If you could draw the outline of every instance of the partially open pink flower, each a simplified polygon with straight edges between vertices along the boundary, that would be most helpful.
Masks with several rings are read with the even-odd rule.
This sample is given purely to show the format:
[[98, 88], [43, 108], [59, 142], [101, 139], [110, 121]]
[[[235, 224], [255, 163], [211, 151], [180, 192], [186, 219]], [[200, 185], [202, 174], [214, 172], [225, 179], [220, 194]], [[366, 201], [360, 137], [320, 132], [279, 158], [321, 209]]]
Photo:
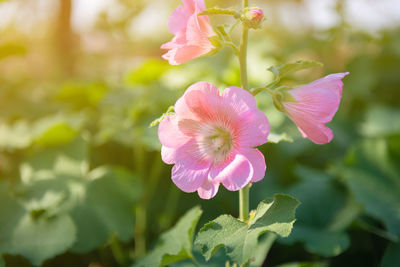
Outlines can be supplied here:
[[171, 65], [177, 65], [190, 60], [201, 56], [211, 51], [215, 48], [208, 38], [216, 35], [211, 26], [207, 15], [198, 16], [197, 14], [205, 10], [204, 0], [182, 0], [184, 6], [178, 6], [178, 8], [173, 11], [169, 19], [168, 24], [169, 31], [176, 36], [169, 42], [162, 45], [161, 48], [170, 50], [162, 57], [167, 60], [168, 60]]
[[341, 99], [343, 84], [342, 79], [350, 73], [346, 72], [347, 73], [340, 73], [332, 74], [306, 85], [287, 91], [296, 101], [281, 102], [287, 114], [296, 125], [304, 138], [308, 138], [313, 142], [317, 144], [324, 144], [328, 143], [332, 140], [333, 136], [332, 130], [325, 126], [325, 123], [330, 122], [337, 111]]
[[269, 132], [269, 122], [264, 113], [257, 109], [255, 98], [249, 92], [237, 87], [227, 87], [221, 95], [215, 86], [206, 82], [199, 82], [189, 87], [184, 94], [175, 104], [175, 115], [169, 115], [159, 124], [158, 135], [162, 145], [161, 155], [164, 162], [168, 164], [175, 164], [172, 170], [172, 180], [183, 192], [192, 192], [197, 191], [201, 198], [208, 199], [215, 196], [221, 183], [229, 190], [234, 191], [239, 190], [250, 182], [256, 182], [264, 178], [266, 166], [263, 154], [254, 147], [264, 144], [267, 140]]
[[264, 19], [264, 14], [262, 10], [258, 8], [252, 8], [245, 12], [243, 23], [244, 22], [248, 27], [253, 28], [259, 28]]

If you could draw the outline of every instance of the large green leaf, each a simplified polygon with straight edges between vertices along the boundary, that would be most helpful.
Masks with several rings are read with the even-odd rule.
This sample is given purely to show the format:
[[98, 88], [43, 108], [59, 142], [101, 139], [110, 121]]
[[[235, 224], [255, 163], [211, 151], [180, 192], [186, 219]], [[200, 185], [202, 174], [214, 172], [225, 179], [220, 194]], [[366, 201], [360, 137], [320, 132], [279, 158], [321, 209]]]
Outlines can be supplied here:
[[295, 172], [300, 179], [300, 182], [293, 186], [288, 192], [303, 203], [297, 210], [297, 219], [296, 226], [289, 238], [280, 241], [287, 244], [292, 244], [296, 242], [303, 242], [307, 251], [327, 257], [338, 255], [348, 248], [350, 241], [348, 236], [345, 230], [360, 212], [360, 208], [333, 179], [334, 178], [323, 172], [303, 167], [298, 167]]
[[10, 247], [8, 253], [21, 255], [27, 258], [33, 265], [40, 265], [45, 260], [53, 257], [66, 251], [74, 243], [76, 236], [76, 231], [75, 226], [70, 216], [66, 215], [63, 215], [51, 218], [42, 217], [38, 219], [34, 219], [28, 212], [20, 220], [14, 228], [10, 242]]
[[143, 190], [143, 187], [139, 179], [126, 170], [118, 168], [107, 168], [103, 167], [92, 171], [89, 175], [90, 181], [86, 186], [84, 195], [81, 195], [77, 206], [70, 212], [77, 227], [77, 240], [72, 249], [75, 252], [87, 252], [103, 244], [111, 235], [116, 234], [119, 239], [123, 241], [129, 241], [133, 236], [134, 214], [132, 210], [133, 205], [137, 202]]
[[185, 214], [177, 223], [173, 228], [161, 235], [160, 239], [155, 248], [136, 264], [135, 266], [164, 266], [181, 260], [193, 258], [192, 251], [192, 245], [194, 232], [198, 221], [202, 213], [201, 207], [194, 207]]
[[337, 169], [338, 173], [342, 176], [344, 181], [354, 195], [356, 201], [364, 207], [366, 213], [382, 221], [395, 240], [400, 238], [400, 172], [389, 156], [387, 140], [379, 139], [367, 139], [354, 146], [348, 155], [344, 164]]
[[10, 188], [4, 187], [0, 195], [0, 253], [17, 254], [26, 257], [33, 265], [39, 265], [45, 260], [59, 254], [64, 252], [69, 249], [75, 240], [75, 226], [69, 215], [64, 215], [48, 217], [44, 216], [37, 217], [28, 210], [23, 208], [17, 199], [10, 194]]
[[235, 262], [239, 264], [243, 264], [247, 262], [254, 253], [257, 247], [259, 236], [267, 231], [275, 233], [283, 237], [289, 236], [295, 219], [295, 211], [300, 202], [288, 195], [276, 194], [273, 199], [267, 199], [261, 202], [258, 206], [253, 219], [248, 223], [239, 220], [229, 215], [223, 215], [203, 226], [197, 235], [195, 243], [202, 247], [202, 253], [207, 260], [221, 247], [225, 246], [227, 255]]

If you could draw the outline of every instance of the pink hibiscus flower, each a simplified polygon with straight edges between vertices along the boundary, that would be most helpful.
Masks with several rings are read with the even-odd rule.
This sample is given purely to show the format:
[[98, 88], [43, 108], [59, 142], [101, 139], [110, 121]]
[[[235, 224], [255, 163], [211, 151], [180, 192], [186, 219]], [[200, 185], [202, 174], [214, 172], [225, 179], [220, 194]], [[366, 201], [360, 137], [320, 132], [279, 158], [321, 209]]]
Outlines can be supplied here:
[[304, 138], [308, 138], [313, 142], [317, 144], [324, 144], [328, 143], [332, 140], [333, 136], [332, 130], [325, 126], [325, 123], [330, 122], [337, 111], [340, 103], [343, 85], [342, 79], [350, 73], [347, 72], [345, 73], [340, 73], [332, 74], [306, 85], [287, 91], [289, 93], [293, 96], [296, 101], [282, 102], [286, 113], [296, 125]]
[[198, 16], [197, 14], [205, 10], [204, 0], [182, 0], [184, 5], [180, 6], [171, 13], [168, 23], [169, 31], [175, 35], [171, 42], [166, 43], [161, 46], [162, 49], [168, 49], [169, 51], [163, 55], [164, 59], [168, 60], [171, 65], [177, 65], [208, 53], [215, 48], [211, 43], [208, 38], [216, 35], [211, 26], [207, 15]]
[[264, 178], [266, 166], [263, 154], [254, 147], [264, 144], [267, 140], [269, 132], [269, 122], [264, 113], [257, 109], [255, 98], [249, 92], [237, 87], [227, 87], [221, 95], [215, 86], [206, 82], [199, 82], [189, 87], [184, 94], [175, 104], [175, 115], [169, 115], [159, 124], [158, 135], [162, 145], [161, 155], [164, 162], [168, 164], [175, 164], [172, 170], [172, 180], [183, 192], [192, 192], [197, 191], [201, 198], [209, 199], [215, 196], [221, 182], [228, 190], [235, 191], [241, 189], [250, 182], [256, 182]]

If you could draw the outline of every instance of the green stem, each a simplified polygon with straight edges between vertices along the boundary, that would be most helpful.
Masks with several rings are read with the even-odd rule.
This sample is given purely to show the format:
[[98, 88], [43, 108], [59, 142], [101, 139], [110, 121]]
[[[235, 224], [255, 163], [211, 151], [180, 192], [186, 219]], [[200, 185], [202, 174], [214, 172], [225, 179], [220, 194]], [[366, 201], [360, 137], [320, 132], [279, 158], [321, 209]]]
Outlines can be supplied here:
[[247, 185], [239, 191], [239, 218], [243, 221], [245, 221], [249, 219], [249, 191], [250, 187], [251, 186]]
[[[247, 52], [248, 32], [248, 28], [242, 22], [242, 30], [239, 51], [239, 59], [240, 71], [241, 85], [243, 89], [247, 90], [249, 89], [248, 85], [247, 68]], [[243, 221], [247, 221], [249, 218], [249, 192], [250, 186], [249, 184], [242, 188], [239, 192], [239, 218]], [[245, 10], [248, 6], [248, 0], [242, 0], [242, 9]], [[248, 262], [242, 265], [243, 267], [250, 266]]]

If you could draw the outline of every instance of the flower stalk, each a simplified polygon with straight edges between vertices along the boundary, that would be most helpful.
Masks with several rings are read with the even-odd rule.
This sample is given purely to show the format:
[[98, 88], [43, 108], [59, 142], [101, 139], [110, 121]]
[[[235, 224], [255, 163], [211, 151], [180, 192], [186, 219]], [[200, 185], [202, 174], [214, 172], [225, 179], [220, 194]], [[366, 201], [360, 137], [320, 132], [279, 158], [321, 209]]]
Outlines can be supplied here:
[[[247, 65], [247, 51], [248, 33], [248, 29], [246, 25], [242, 22], [242, 30], [239, 51], [239, 57], [240, 73], [241, 85], [243, 89], [248, 90]], [[249, 192], [250, 186], [249, 184], [239, 190], [239, 218], [243, 221], [248, 220], [249, 216]], [[248, 0], [243, 0], [242, 5], [242, 9], [245, 10], [248, 6]]]

